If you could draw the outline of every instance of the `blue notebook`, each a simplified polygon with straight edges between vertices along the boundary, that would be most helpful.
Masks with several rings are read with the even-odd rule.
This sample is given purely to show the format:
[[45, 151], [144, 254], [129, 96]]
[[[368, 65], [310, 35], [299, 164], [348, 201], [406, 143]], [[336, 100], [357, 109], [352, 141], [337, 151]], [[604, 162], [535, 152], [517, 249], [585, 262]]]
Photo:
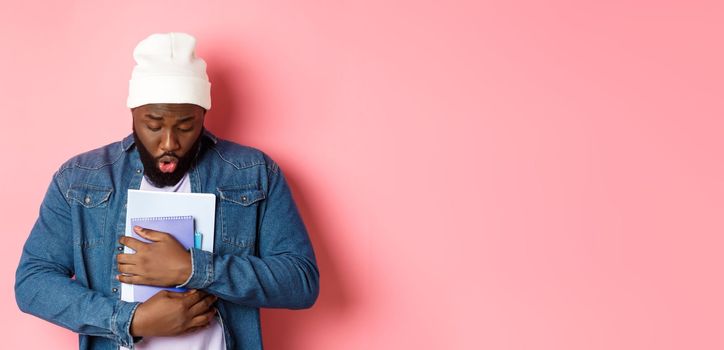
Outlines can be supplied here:
[[[131, 227], [135, 226], [139, 226], [144, 228], [171, 234], [187, 249], [194, 247], [194, 220], [193, 216], [170, 216], [166, 217], [131, 218]], [[186, 290], [182, 288], [169, 288], [141, 285], [133, 285], [133, 300], [139, 302], [144, 302], [161, 290], [166, 290], [178, 292], [182, 292]], [[133, 230], [133, 238], [146, 242], [151, 242], [136, 234]]]

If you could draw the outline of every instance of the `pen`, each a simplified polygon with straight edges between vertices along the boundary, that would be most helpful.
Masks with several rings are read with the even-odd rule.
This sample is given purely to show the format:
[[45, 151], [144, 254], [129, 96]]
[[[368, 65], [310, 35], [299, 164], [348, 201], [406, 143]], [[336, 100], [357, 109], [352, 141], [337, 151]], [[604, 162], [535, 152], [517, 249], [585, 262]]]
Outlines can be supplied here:
[[194, 235], [194, 248], [198, 249], [202, 249], [202, 233], [196, 231]]

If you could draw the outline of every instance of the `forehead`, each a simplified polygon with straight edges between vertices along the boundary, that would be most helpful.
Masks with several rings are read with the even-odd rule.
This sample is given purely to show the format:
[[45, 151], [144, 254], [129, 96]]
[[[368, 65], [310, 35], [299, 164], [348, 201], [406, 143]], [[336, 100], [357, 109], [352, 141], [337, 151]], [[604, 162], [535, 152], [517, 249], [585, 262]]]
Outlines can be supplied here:
[[165, 103], [161, 104], [147, 104], [136, 108], [131, 112], [135, 116], [142, 116], [149, 114], [156, 116], [180, 116], [195, 115], [199, 113], [203, 114], [204, 110], [202, 107], [194, 104], [178, 104]]

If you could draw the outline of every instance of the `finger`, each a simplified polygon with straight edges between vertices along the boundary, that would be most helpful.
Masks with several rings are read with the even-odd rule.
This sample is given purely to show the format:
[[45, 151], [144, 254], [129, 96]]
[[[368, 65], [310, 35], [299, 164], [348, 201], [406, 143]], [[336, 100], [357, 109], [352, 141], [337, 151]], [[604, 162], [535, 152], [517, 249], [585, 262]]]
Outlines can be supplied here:
[[198, 315], [202, 314], [206, 312], [213, 307], [213, 304], [217, 301], [217, 297], [213, 295], [208, 295], [202, 299], [197, 303], [192, 306], [189, 310], [192, 315]]
[[184, 298], [186, 297], [188, 292], [178, 292], [168, 291], [167, 289], [168, 296], [174, 298]]
[[134, 254], [118, 254], [117, 257], [117, 262], [120, 264], [136, 264], [137, 262], [137, 256]]
[[138, 267], [138, 265], [126, 264], [118, 264], [118, 271], [123, 274], [138, 275], [141, 271], [142, 273], [141, 268]]
[[124, 283], [131, 284], [139, 285], [140, 284], [147, 284], [147, 282], [145, 278], [141, 276], [135, 275], [126, 275], [120, 274], [115, 277], [119, 280]]
[[202, 292], [196, 291], [192, 293], [190, 293], [185, 297], [184, 298], [183, 302], [187, 309], [199, 302], [206, 294]]
[[136, 251], [138, 251], [144, 248], [147, 244], [139, 240], [132, 237], [124, 236], [119, 239], [119, 241], [122, 245], [127, 246], [132, 249]]
[[206, 327], [207, 326], [200, 326], [198, 327], [192, 327], [181, 333], [182, 335], [187, 334], [189, 334], [197, 331]]
[[215, 315], [216, 314], [216, 310], [215, 309], [211, 309], [211, 310], [207, 312], [197, 316], [193, 317], [190, 323], [190, 327], [200, 327], [207, 326], [211, 321]]
[[192, 290], [186, 292], [190, 294], [197, 293], [201, 294], [200, 297], [203, 298], [210, 294], [206, 292], [201, 290], [196, 289], [192, 289]]
[[156, 242], [160, 241], [168, 237], [170, 235], [167, 233], [153, 230], [140, 227], [141, 226], [134, 226], [134, 231], [142, 237], [151, 241]]
[[204, 293], [204, 296], [207, 294], [205, 293], [195, 289], [191, 289], [184, 292], [170, 292], [173, 294], [170, 296], [177, 298], [186, 298], [190, 296], [195, 293]]

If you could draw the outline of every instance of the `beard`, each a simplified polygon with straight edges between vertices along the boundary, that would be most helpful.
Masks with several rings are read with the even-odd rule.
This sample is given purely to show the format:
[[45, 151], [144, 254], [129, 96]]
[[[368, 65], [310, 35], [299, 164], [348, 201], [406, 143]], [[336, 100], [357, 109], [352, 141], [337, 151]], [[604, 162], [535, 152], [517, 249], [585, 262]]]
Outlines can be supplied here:
[[[149, 182], [156, 187], [164, 187], [176, 185], [184, 176], [193, 164], [198, 152], [203, 133], [201, 133], [187, 153], [180, 157], [174, 152], [166, 152], [158, 157], [154, 157], [145, 147], [139, 138], [134, 127], [133, 132], [136, 146], [142, 163], [144, 168], [144, 174]], [[161, 157], [173, 157], [177, 159], [177, 165], [173, 172], [169, 173], [162, 172], [158, 167]]]

